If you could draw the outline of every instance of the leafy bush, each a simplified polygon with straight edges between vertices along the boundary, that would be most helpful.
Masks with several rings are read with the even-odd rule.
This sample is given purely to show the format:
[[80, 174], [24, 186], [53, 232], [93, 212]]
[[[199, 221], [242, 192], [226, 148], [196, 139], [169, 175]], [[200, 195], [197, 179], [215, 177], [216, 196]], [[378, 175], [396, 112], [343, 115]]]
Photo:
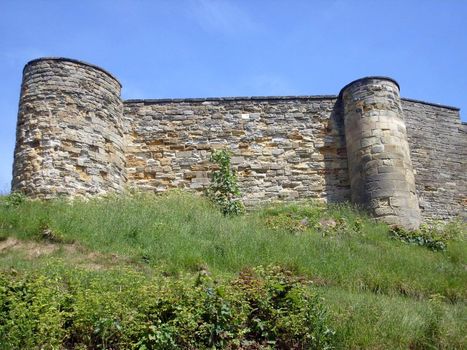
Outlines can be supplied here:
[[218, 169], [213, 172], [211, 176], [211, 183], [207, 191], [207, 196], [214, 204], [218, 206], [221, 211], [224, 215], [238, 215], [244, 212], [244, 206], [240, 198], [241, 194], [238, 186], [236, 173], [231, 168], [231, 158], [230, 153], [226, 150], [217, 150], [212, 153], [210, 160], [218, 166]]
[[67, 302], [66, 294], [62, 293], [61, 285], [43, 276], [26, 275], [21, 277], [4, 274], [0, 274], [0, 349], [58, 348], [66, 335], [66, 321], [68, 313], [65, 306]]
[[251, 341], [269, 345], [282, 349], [330, 349], [335, 333], [328, 325], [327, 314], [317, 294], [312, 292], [307, 285], [307, 281], [292, 275], [291, 272], [278, 267], [270, 267], [266, 269], [260, 268], [250, 270], [244, 270], [234, 283], [241, 289], [250, 311], [247, 315], [247, 324], [250, 331], [246, 336]]
[[0, 349], [25, 348], [40, 348], [145, 349], [189, 349], [234, 348], [255, 349], [272, 347], [280, 349], [330, 349], [333, 342], [334, 332], [329, 328], [327, 314], [316, 292], [308, 286], [306, 282], [277, 267], [244, 270], [234, 281], [218, 282], [204, 274], [197, 278], [186, 277], [175, 280], [161, 277], [149, 278], [140, 273], [129, 271], [99, 274], [79, 270], [63, 269], [48, 276], [42, 273], [14, 274], [5, 272], [0, 274]]
[[320, 233], [322, 237], [339, 235], [348, 236], [360, 233], [364, 224], [362, 217], [356, 215], [355, 209], [345, 205], [335, 205], [332, 207], [327, 207], [320, 203], [308, 202], [289, 204], [286, 205], [282, 204], [269, 207], [263, 210], [263, 215], [266, 226], [270, 229], [296, 234], [311, 230]]
[[443, 251], [447, 249], [448, 240], [465, 240], [466, 231], [465, 228], [465, 224], [463, 224], [459, 221], [452, 221], [446, 224], [441, 222], [421, 225], [419, 230], [409, 231], [397, 226], [393, 227], [390, 231], [390, 235], [394, 238], [410, 244], [413, 244], [426, 247], [436, 251]]
[[5, 196], [0, 197], [0, 205], [3, 205], [7, 207], [14, 207], [18, 206], [26, 201], [26, 197], [23, 193], [19, 192], [14, 192], [10, 194]]

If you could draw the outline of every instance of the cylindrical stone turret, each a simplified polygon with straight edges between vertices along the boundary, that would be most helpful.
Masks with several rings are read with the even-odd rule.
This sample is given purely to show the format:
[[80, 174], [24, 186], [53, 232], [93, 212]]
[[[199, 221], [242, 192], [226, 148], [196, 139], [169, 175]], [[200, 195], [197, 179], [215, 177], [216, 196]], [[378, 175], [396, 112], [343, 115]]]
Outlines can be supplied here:
[[343, 88], [340, 93], [344, 108], [344, 116], [345, 132], [350, 178], [352, 202], [366, 207], [376, 217], [390, 224], [398, 225], [407, 229], [417, 229], [422, 221], [415, 186], [415, 182], [405, 125], [400, 100], [398, 83], [390, 78], [380, 77], [368, 77], [354, 81]]
[[122, 121], [123, 115], [120, 95], [121, 85], [112, 75], [100, 68], [77, 60], [61, 58], [41, 58], [29, 62], [24, 68], [18, 116], [17, 136], [13, 169], [12, 191], [20, 191], [34, 198], [51, 198], [59, 196], [68, 196], [101, 194], [122, 190], [126, 179]]

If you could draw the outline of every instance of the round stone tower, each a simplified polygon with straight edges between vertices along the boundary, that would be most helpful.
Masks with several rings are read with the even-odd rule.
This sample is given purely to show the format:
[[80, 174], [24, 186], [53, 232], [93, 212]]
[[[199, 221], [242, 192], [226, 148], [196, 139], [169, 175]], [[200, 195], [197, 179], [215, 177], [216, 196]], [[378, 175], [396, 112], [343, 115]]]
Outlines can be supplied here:
[[17, 135], [13, 169], [12, 191], [20, 191], [34, 198], [51, 198], [59, 196], [93, 195], [122, 190], [126, 177], [122, 121], [123, 115], [122, 101], [120, 97], [121, 85], [112, 75], [100, 68], [77, 60], [62, 58], [41, 58], [28, 62], [24, 69], [18, 116]]
[[340, 94], [343, 104], [346, 143], [350, 176], [352, 202], [366, 207], [375, 216], [390, 224], [398, 225], [408, 229], [417, 229], [422, 221], [415, 186], [415, 182], [405, 125], [399, 95], [399, 86], [396, 81], [385, 77], [368, 77], [354, 81], [343, 88]]

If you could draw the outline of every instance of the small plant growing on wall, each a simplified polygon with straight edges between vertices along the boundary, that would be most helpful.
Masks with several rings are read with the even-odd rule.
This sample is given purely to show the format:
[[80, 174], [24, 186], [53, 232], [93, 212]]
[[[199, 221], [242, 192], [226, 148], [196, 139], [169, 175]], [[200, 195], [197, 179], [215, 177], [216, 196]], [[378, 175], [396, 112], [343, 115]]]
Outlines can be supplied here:
[[218, 207], [224, 215], [238, 215], [244, 212], [244, 206], [240, 198], [241, 194], [237, 182], [237, 175], [231, 168], [231, 156], [229, 151], [225, 150], [217, 150], [212, 153], [210, 160], [218, 166], [218, 169], [211, 174], [211, 183], [206, 192], [207, 197]]

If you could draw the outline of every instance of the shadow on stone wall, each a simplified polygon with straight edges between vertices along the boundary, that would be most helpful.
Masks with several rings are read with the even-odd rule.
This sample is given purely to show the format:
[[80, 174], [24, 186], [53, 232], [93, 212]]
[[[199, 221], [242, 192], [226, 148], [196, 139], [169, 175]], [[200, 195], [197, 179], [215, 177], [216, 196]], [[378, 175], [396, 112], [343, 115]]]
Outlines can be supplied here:
[[324, 156], [324, 178], [325, 184], [324, 188], [328, 203], [335, 203], [350, 202], [351, 198], [350, 193], [350, 185], [346, 147], [344, 124], [343, 107], [341, 98], [339, 98], [334, 105], [332, 112], [326, 126], [326, 134], [324, 137], [324, 146], [319, 148], [319, 152]]

